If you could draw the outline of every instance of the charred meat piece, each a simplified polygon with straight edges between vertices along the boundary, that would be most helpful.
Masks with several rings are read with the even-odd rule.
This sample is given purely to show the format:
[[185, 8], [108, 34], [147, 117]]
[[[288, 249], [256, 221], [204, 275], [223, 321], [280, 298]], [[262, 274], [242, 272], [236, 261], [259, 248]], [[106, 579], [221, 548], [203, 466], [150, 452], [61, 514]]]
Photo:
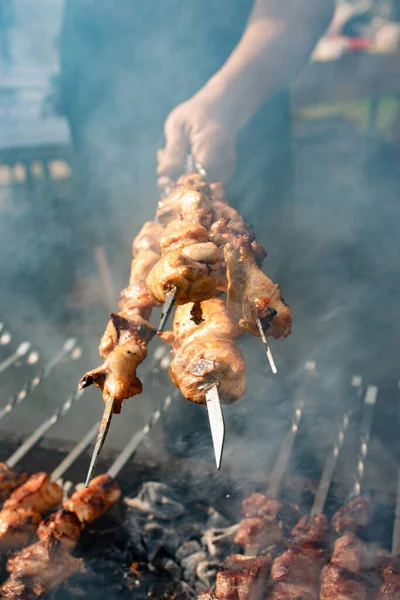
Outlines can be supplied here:
[[268, 548], [282, 541], [284, 536], [283, 522], [275, 517], [265, 517], [261, 518], [257, 517], [245, 518], [241, 520], [234, 542], [245, 547], [252, 546], [259, 548]]
[[334, 599], [341, 600], [367, 600], [367, 583], [361, 578], [359, 578], [349, 571], [343, 569], [338, 565], [330, 563], [323, 567], [320, 582], [320, 600], [330, 600]]
[[213, 590], [205, 592], [201, 592], [198, 596], [198, 600], [216, 600], [215, 591]]
[[17, 508], [15, 509], [3, 509], [0, 513], [0, 553], [5, 553], [11, 550], [15, 550], [23, 547], [31, 542], [35, 534], [37, 528], [41, 520], [41, 516], [39, 512], [32, 508]]
[[163, 234], [164, 229], [163, 224], [152, 221], [148, 221], [143, 226], [141, 230], [134, 240], [132, 246], [132, 253], [133, 257], [137, 257], [142, 251], [149, 251], [160, 255], [160, 240]]
[[328, 531], [328, 521], [325, 515], [310, 516], [304, 515], [299, 521], [290, 534], [290, 542], [297, 544], [300, 542], [306, 544], [314, 544], [315, 546], [324, 545]]
[[80, 537], [82, 529], [82, 524], [75, 513], [64, 509], [60, 509], [41, 522], [38, 528], [37, 533], [39, 540], [44, 541], [45, 539], [52, 538], [59, 540], [60, 544], [69, 551], [73, 551]]
[[0, 592], [3, 597], [14, 600], [26, 600], [40, 598], [63, 582], [81, 568], [83, 560], [74, 558], [58, 541], [52, 538], [36, 543], [26, 548], [8, 560], [7, 567], [10, 577], [0, 588]]
[[256, 322], [257, 317], [261, 322], [266, 336], [271, 336], [275, 338], [286, 337], [290, 334], [292, 319], [290, 309], [282, 300], [279, 285], [273, 283], [261, 270], [257, 265], [251, 249], [251, 239], [246, 236], [240, 236], [225, 246], [224, 253], [227, 270], [228, 287], [227, 305], [230, 312], [239, 322], [241, 326], [255, 336], [260, 335]]
[[379, 589], [379, 591], [376, 597], [376, 600], [400, 600], [400, 566], [398, 558], [388, 561], [382, 570], [382, 574], [384, 581]]
[[225, 562], [222, 570], [217, 574], [216, 583], [215, 598], [219, 600], [261, 600], [264, 596], [264, 592], [271, 565], [271, 559], [269, 556], [255, 557], [248, 557], [238, 554], [229, 557]]
[[[293, 583], [278, 583], [273, 588], [270, 594], [267, 595], [268, 600], [320, 600], [318, 590], [309, 585]], [[337, 596], [332, 596], [329, 600], [342, 600], [342, 598]]]
[[79, 520], [84, 525], [90, 523], [104, 514], [119, 498], [121, 494], [120, 488], [115, 480], [108, 475], [104, 474], [96, 477], [91, 481], [88, 488], [83, 488], [75, 492], [64, 504], [65, 510], [75, 513]]
[[311, 544], [300, 544], [295, 546], [290, 547], [275, 559], [272, 566], [271, 573], [272, 581], [276, 583], [283, 582], [311, 586], [314, 590], [318, 590], [320, 574], [322, 566], [326, 560], [326, 555], [325, 551]]
[[238, 338], [242, 333], [240, 328], [228, 313], [224, 301], [220, 299], [214, 298], [201, 303], [202, 321], [198, 326], [192, 318], [193, 303], [189, 303], [179, 307], [175, 314], [173, 332], [165, 332], [161, 337], [172, 345], [174, 356], [170, 366], [171, 379], [181, 391], [185, 398], [197, 403], [206, 403], [206, 389], [217, 383], [220, 398], [226, 402], [231, 402], [236, 400], [244, 394], [246, 385], [244, 360], [234, 340]]
[[61, 503], [63, 494], [61, 487], [56, 483], [52, 482], [49, 475], [43, 472], [40, 472], [33, 475], [21, 486], [15, 490], [4, 504], [3, 509], [28, 508], [32, 508], [42, 514], [56, 507]]
[[242, 516], [246, 518], [249, 517], [262, 517], [266, 516], [276, 518], [283, 507], [283, 504], [274, 498], [269, 498], [267, 495], [259, 493], [255, 493], [245, 498], [242, 504]]
[[358, 575], [362, 575], [366, 571], [376, 567], [378, 562], [378, 557], [373, 546], [365, 543], [358, 538], [353, 534], [346, 534], [335, 541], [331, 562], [346, 570]]
[[28, 478], [28, 473], [19, 473], [10, 468], [6, 463], [0, 462], [0, 501], [4, 501], [12, 492], [23, 484]]
[[159, 222], [165, 225], [176, 219], [181, 219], [194, 218], [204, 225], [209, 225], [211, 217], [211, 200], [209, 194], [209, 188], [208, 184], [196, 183], [193, 186], [186, 181], [184, 185], [178, 183], [167, 197], [159, 201], [157, 208], [156, 217]]
[[331, 523], [333, 531], [337, 534], [341, 534], [347, 532], [355, 532], [358, 528], [363, 527], [369, 524], [371, 517], [371, 507], [368, 498], [364, 496], [358, 496], [349, 501], [349, 502], [338, 509], [338, 510], [332, 518]]
[[[125, 316], [129, 318], [141, 317], [147, 326], [152, 326], [144, 320], [149, 318], [153, 307], [155, 303], [153, 298], [147, 287], [146, 280], [148, 274], [160, 258], [160, 254], [152, 251], [141, 251], [137, 257], [132, 260], [131, 265], [130, 279], [128, 287], [122, 290], [120, 296], [120, 309]], [[102, 355], [102, 341], [100, 347], [100, 355]]]

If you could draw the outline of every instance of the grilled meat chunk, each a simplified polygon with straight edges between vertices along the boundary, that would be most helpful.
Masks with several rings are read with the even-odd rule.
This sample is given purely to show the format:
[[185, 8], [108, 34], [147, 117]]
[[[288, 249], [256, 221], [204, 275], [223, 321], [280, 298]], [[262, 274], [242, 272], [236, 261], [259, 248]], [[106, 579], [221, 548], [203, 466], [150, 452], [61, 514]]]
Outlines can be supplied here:
[[326, 555], [325, 551], [311, 544], [298, 544], [300, 545], [291, 546], [274, 560], [271, 571], [271, 575], [272, 581], [276, 583], [280, 582], [298, 584], [310, 586], [314, 589], [318, 590], [320, 574], [322, 566], [326, 560]]
[[234, 340], [242, 334], [241, 330], [228, 313], [225, 304], [221, 299], [214, 298], [201, 303], [202, 321], [198, 326], [192, 317], [193, 304], [189, 303], [179, 307], [176, 311], [174, 321], [174, 331], [160, 335], [164, 340], [172, 344], [174, 356], [170, 366], [170, 375], [172, 380], [181, 391], [185, 398], [197, 403], [206, 403], [206, 390], [216, 382], [220, 398], [226, 402], [231, 402], [238, 399], [244, 394], [246, 385], [244, 360]]
[[71, 552], [73, 551], [80, 537], [82, 529], [82, 524], [75, 513], [64, 509], [60, 509], [41, 522], [38, 528], [37, 533], [39, 540], [44, 541], [45, 539], [54, 538], [58, 540], [64, 548]]
[[17, 508], [13, 509], [3, 509], [0, 513], [0, 553], [3, 553], [21, 548], [25, 546], [31, 542], [35, 534], [37, 527], [41, 520], [41, 516], [39, 512], [32, 508]]
[[292, 531], [290, 535], [290, 542], [297, 544], [300, 542], [306, 544], [314, 544], [315, 546], [324, 545], [328, 531], [328, 521], [325, 515], [309, 516], [306, 515], [301, 518]]
[[216, 600], [261, 600], [264, 596], [264, 592], [271, 565], [271, 559], [269, 556], [253, 557], [248, 557], [238, 554], [229, 557], [225, 562], [222, 570], [217, 574], [215, 596]]
[[[318, 590], [309, 585], [293, 583], [279, 583], [274, 586], [272, 590], [267, 596], [268, 600], [320, 600]], [[334, 596], [329, 600], [342, 600], [341, 597]]]
[[132, 245], [132, 253], [133, 257], [137, 257], [143, 251], [147, 252], [149, 251], [160, 255], [160, 240], [163, 234], [164, 226], [160, 223], [153, 221], [148, 221], [143, 226], [139, 233], [135, 238]]
[[211, 217], [211, 199], [209, 195], [209, 187], [207, 183], [206, 185], [195, 183], [193, 185], [187, 181], [182, 185], [178, 182], [169, 195], [158, 202], [156, 217], [159, 222], [166, 225], [172, 221], [194, 216], [201, 224], [209, 225]]
[[374, 547], [362, 541], [353, 534], [346, 534], [335, 541], [331, 562], [350, 572], [361, 575], [366, 571], [376, 567], [378, 563], [378, 558]]
[[107, 474], [103, 474], [96, 477], [91, 481], [89, 487], [78, 490], [64, 504], [64, 509], [75, 513], [79, 520], [84, 525], [90, 523], [104, 514], [119, 498], [121, 494], [120, 488], [116, 481]]
[[23, 484], [28, 478], [28, 473], [19, 473], [10, 468], [6, 463], [0, 462], [0, 501], [4, 501], [12, 492]]
[[384, 581], [380, 587], [377, 595], [375, 600], [400, 600], [400, 567], [399, 558], [388, 561], [382, 570], [382, 574]]
[[260, 320], [266, 335], [276, 338], [286, 337], [290, 334], [292, 321], [290, 309], [284, 302], [281, 297], [279, 285], [273, 283], [261, 270], [257, 265], [251, 249], [251, 239], [247, 236], [240, 236], [225, 246], [224, 253], [227, 270], [228, 288], [227, 304], [229, 312], [239, 321], [241, 326], [255, 336], [260, 335], [256, 322], [256, 317]]
[[332, 518], [331, 522], [332, 530], [337, 534], [341, 534], [347, 532], [355, 532], [358, 528], [367, 526], [371, 519], [371, 507], [368, 498], [364, 496], [358, 496], [349, 501], [348, 503], [340, 507]]
[[61, 487], [56, 483], [52, 482], [49, 475], [43, 472], [40, 472], [33, 475], [20, 487], [15, 490], [4, 504], [3, 509], [28, 508], [32, 508], [42, 514], [56, 507], [61, 503], [63, 494]]
[[367, 583], [362, 579], [357, 577], [351, 572], [341, 568], [338, 564], [330, 563], [323, 567], [320, 582], [320, 600], [367, 600]]
[[8, 560], [7, 567], [10, 577], [0, 588], [1, 596], [12, 600], [27, 600], [40, 598], [63, 582], [81, 568], [83, 561], [73, 557], [55, 538], [49, 538], [29, 546]]

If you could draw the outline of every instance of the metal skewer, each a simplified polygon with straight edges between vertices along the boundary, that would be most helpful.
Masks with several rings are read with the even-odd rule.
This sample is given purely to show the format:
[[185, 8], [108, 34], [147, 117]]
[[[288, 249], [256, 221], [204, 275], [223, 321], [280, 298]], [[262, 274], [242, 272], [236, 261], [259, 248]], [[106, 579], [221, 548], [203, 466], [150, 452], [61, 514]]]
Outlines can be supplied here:
[[[20, 391], [10, 397], [6, 405], [0, 411], [0, 422], [11, 412], [14, 407], [22, 402], [38, 385], [50, 375], [53, 370], [69, 353], [73, 353], [71, 358], [75, 358], [74, 353], [76, 349], [76, 340], [73, 338], [68, 338], [64, 344], [60, 352], [54, 356], [44, 368], [37, 372], [35, 376], [30, 381], [26, 382]], [[80, 355], [76, 352], [76, 356]]]
[[80, 391], [76, 391], [68, 397], [68, 399], [55, 411], [53, 415], [45, 420], [39, 426], [7, 460], [6, 463], [12, 469], [33, 447], [62, 417], [64, 417], [74, 404], [75, 402], [79, 401], [83, 393]]
[[[392, 546], [392, 555], [396, 556], [400, 554], [400, 467], [398, 473], [397, 490], [396, 499], [395, 516], [393, 529]], [[398, 385], [400, 391], [400, 382], [399, 380]]]
[[96, 422], [89, 430], [85, 435], [74, 447], [55, 469], [53, 471], [51, 474], [51, 479], [55, 481], [59, 480], [67, 471], [87, 447], [88, 447], [95, 437], [100, 423]]
[[362, 378], [359, 376], [353, 376], [351, 384], [351, 393], [348, 406], [342, 419], [339, 425], [337, 436], [332, 448], [332, 452], [328, 455], [315, 497], [311, 511], [311, 516], [315, 516], [322, 514], [326, 501], [331, 483], [332, 478], [337, 461], [344, 442], [345, 435], [356, 410], [360, 397], [362, 389]]
[[13, 365], [28, 352], [31, 346], [30, 342], [24, 340], [18, 347], [15, 352], [6, 359], [0, 364], [0, 374], [7, 370], [11, 366]]
[[[107, 435], [112, 419], [115, 402], [115, 398], [110, 398], [106, 403], [103, 414], [98, 433], [94, 449], [92, 455], [86, 479], [85, 486], [88, 487], [95, 471], [99, 456]], [[166, 352], [158, 352], [159, 362], [152, 369], [154, 375], [158, 372], [160, 367], [162, 368], [162, 363]]]
[[6, 345], [11, 342], [12, 337], [10, 333], [5, 329], [4, 323], [0, 323], [0, 345], [2, 346]]
[[360, 495], [362, 491], [362, 485], [365, 469], [365, 463], [368, 452], [368, 446], [372, 427], [373, 415], [376, 403], [378, 390], [377, 386], [368, 386], [366, 392], [364, 399], [360, 432], [360, 445], [357, 457], [357, 462], [354, 485], [349, 496], [351, 498]]
[[267, 357], [272, 371], [275, 375], [278, 372], [277, 369], [267, 338], [260, 319], [256, 317], [256, 322], [260, 335], [261, 338], [265, 348]]
[[214, 451], [217, 470], [218, 469], [219, 471], [221, 463], [224, 443], [225, 435], [225, 426], [219, 397], [217, 384], [214, 384], [206, 393], [206, 403]]
[[161, 318], [157, 332], [158, 333], [163, 331], [168, 320], [169, 316], [171, 312], [176, 298], [177, 292], [176, 288], [166, 293], [166, 299], [163, 305]]

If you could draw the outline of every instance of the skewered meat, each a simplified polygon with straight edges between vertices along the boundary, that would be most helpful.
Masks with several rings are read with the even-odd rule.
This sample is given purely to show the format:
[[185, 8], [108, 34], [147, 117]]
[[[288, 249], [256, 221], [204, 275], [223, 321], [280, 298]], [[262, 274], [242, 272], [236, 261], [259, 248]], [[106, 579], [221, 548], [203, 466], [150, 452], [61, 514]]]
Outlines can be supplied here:
[[367, 586], [364, 580], [356, 577], [353, 573], [344, 569], [333, 563], [329, 563], [323, 567], [320, 582], [320, 600], [330, 600], [334, 599], [341, 600], [367, 600]]
[[231, 402], [241, 397], [245, 391], [245, 364], [241, 354], [234, 341], [242, 334], [241, 330], [226, 310], [226, 304], [220, 299], [214, 298], [201, 303], [203, 321], [199, 326], [193, 321], [191, 313], [194, 306], [191, 302], [177, 308], [175, 315], [173, 332], [166, 332], [160, 336], [172, 345], [174, 357], [170, 366], [170, 374], [173, 382], [181, 391], [184, 397], [197, 403], [206, 403], [206, 389], [217, 383], [220, 398], [227, 402]]
[[7, 566], [10, 576], [0, 589], [0, 596], [16, 600], [27, 600], [40, 597], [67, 579], [81, 567], [83, 561], [71, 557], [70, 553], [73, 549], [84, 526], [103, 515], [120, 497], [121, 491], [116, 481], [108, 475], [100, 475], [92, 480], [88, 488], [84, 488], [77, 491], [64, 503], [64, 507], [49, 518], [43, 521], [39, 527], [38, 534], [40, 541], [24, 549], [8, 561]]
[[326, 560], [326, 555], [324, 550], [311, 544], [306, 544], [302, 543], [290, 547], [274, 560], [271, 571], [271, 577], [273, 582], [295, 583], [305, 585], [309, 585], [314, 589], [318, 589], [320, 572], [323, 564]]
[[41, 516], [39, 512], [32, 508], [18, 508], [14, 509], [3, 509], [0, 513], [0, 554], [23, 547], [30, 543], [34, 536], [38, 525], [41, 520]]
[[283, 504], [263, 494], [256, 493], [248, 497], [243, 501], [242, 508], [242, 513], [243, 517], [240, 522], [238, 530], [234, 540], [236, 544], [244, 546], [251, 546], [263, 548], [267, 548], [281, 541], [284, 533], [282, 521], [280, 517], [280, 513], [283, 508]]
[[63, 494], [61, 487], [56, 483], [52, 482], [49, 475], [43, 472], [40, 472], [33, 475], [21, 486], [15, 490], [4, 504], [3, 509], [30, 508], [34, 509], [40, 513], [43, 513], [56, 507], [61, 503]]
[[290, 543], [298, 544], [300, 542], [307, 544], [322, 545], [324, 544], [328, 533], [328, 523], [327, 519], [324, 515], [308, 516], [306, 515], [301, 518], [292, 531], [290, 535]]
[[201, 176], [190, 177], [182, 176], [172, 189], [170, 194], [158, 202], [156, 217], [159, 222], [165, 225], [182, 216], [197, 216], [202, 224], [209, 223], [211, 215], [211, 208], [210, 187]]
[[49, 538], [29, 546], [8, 560], [7, 569], [11, 575], [1, 588], [2, 597], [14, 600], [32, 600], [41, 597], [56, 587], [80, 569], [83, 563], [82, 559], [74, 558], [55, 538]]
[[389, 561], [382, 570], [382, 574], [384, 581], [379, 590], [377, 595], [376, 600], [400, 600], [400, 565], [397, 558]]
[[331, 562], [349, 571], [358, 575], [362, 575], [367, 570], [369, 570], [377, 566], [378, 558], [374, 548], [363, 542], [353, 534], [346, 534], [335, 541]]
[[216, 580], [215, 599], [220, 600], [261, 600], [265, 588], [271, 565], [271, 560], [270, 556], [248, 557], [238, 554], [229, 557], [225, 562], [222, 570], [217, 575]]
[[[318, 591], [308, 585], [293, 583], [278, 583], [273, 588], [270, 594], [267, 595], [268, 600], [319, 600]], [[336, 600], [342, 600], [342, 597], [333, 596], [330, 600], [333, 598]]]
[[28, 478], [28, 473], [19, 473], [10, 468], [6, 463], [0, 463], [0, 501], [2, 501], [9, 497], [9, 496], [14, 490], [22, 485]]
[[104, 363], [99, 367], [86, 373], [79, 382], [79, 388], [83, 389], [93, 384], [102, 390], [105, 403], [111, 398], [115, 399], [114, 410], [115, 414], [120, 412], [123, 400], [127, 399], [142, 392], [142, 384], [136, 374], [137, 368], [147, 356], [147, 344], [155, 334], [155, 329], [148, 321], [154, 302], [153, 298], [147, 289], [146, 280], [148, 274], [160, 257], [160, 237], [164, 227], [157, 223], [147, 222], [133, 242], [133, 252], [134, 258], [131, 264], [131, 272], [129, 286], [121, 292], [120, 312], [116, 314], [112, 313], [99, 347], [100, 356], [105, 359]]
[[117, 482], [107, 474], [103, 474], [98, 476], [92, 480], [88, 488], [83, 488], [75, 492], [64, 504], [65, 510], [73, 512], [76, 514], [81, 523], [86, 524], [91, 522], [103, 515], [119, 498], [121, 494], [120, 488]]
[[64, 548], [71, 552], [73, 551], [80, 537], [82, 529], [82, 525], [75, 513], [62, 508], [51, 515], [46, 519], [41, 522], [38, 528], [37, 533], [38, 538], [42, 541], [51, 537], [57, 539]]
[[256, 317], [260, 320], [266, 335], [276, 338], [287, 337], [291, 330], [291, 314], [290, 309], [281, 298], [279, 285], [273, 283], [258, 267], [252, 252], [249, 238], [245, 236], [240, 236], [225, 246], [224, 251], [227, 270], [228, 286], [227, 306], [233, 317], [240, 321], [241, 326], [256, 336], [260, 335], [256, 322]]
[[333, 517], [332, 516], [331, 524], [333, 531], [337, 534], [348, 532], [355, 532], [360, 527], [364, 527], [369, 524], [371, 517], [371, 507], [368, 498], [364, 496], [357, 496], [344, 505], [340, 507]]

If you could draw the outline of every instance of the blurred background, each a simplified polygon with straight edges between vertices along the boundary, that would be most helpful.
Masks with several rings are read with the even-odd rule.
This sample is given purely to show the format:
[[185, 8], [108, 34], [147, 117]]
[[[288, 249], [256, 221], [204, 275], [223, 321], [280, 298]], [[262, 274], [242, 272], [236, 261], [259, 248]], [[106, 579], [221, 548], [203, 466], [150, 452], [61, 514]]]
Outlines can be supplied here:
[[[147, 71], [136, 84], [128, 67], [130, 40], [141, 29], [140, 18], [132, 30], [127, 19], [128, 3], [82, 1], [79, 15], [73, 0], [0, 0], [0, 319], [13, 333], [13, 344], [28, 339], [40, 350], [41, 361], [47, 361], [71, 334], [83, 348], [82, 358], [69, 367], [67, 375], [45, 386], [3, 429], [25, 434], [74, 388], [82, 372], [98, 363], [97, 346], [110, 310], [117, 305], [119, 291], [128, 281], [132, 240], [145, 220], [153, 216], [157, 200], [154, 148], [161, 146], [163, 120], [173, 106], [168, 90], [177, 84], [163, 68], [155, 69], [163, 50], [153, 39], [141, 42], [140, 53], [153, 48]], [[247, 219], [256, 224], [257, 236], [269, 252], [265, 268], [271, 277], [282, 284], [283, 295], [294, 311], [293, 335], [286, 341], [273, 344], [280, 380], [272, 380], [258, 339], [244, 341], [249, 381], [248, 399], [229, 409], [232, 435], [226, 453], [235, 456], [234, 439], [245, 438], [257, 427], [257, 440], [287, 417], [288, 388], [295, 386], [306, 360], [314, 360], [327, 371], [325, 409], [337, 401], [343, 384], [356, 372], [377, 385], [398, 380], [400, 220], [400, 2], [392, 0], [338, 1], [332, 25], [316, 47], [311, 62], [291, 85], [286, 97], [289, 118], [284, 127], [286, 166], [277, 176], [286, 186], [266, 190], [263, 210], [242, 199], [241, 209]], [[109, 445], [116, 446], [147, 418], [155, 404], [152, 383], [146, 384], [144, 397], [127, 401], [126, 415], [111, 432]], [[102, 409], [101, 394], [89, 390], [79, 414], [100, 416]], [[57, 437], [78, 438], [88, 426], [74, 416], [57, 431]], [[165, 104], [147, 112], [139, 124], [133, 117], [137, 108], [158, 103], [158, 89], [167, 90]], [[3, 402], [24, 379], [14, 374], [2, 380]], [[208, 438], [194, 448], [192, 441], [182, 447], [198, 456], [211, 446]], [[187, 422], [197, 409], [181, 401], [177, 410]], [[199, 44], [186, 59], [185, 68], [190, 83], [190, 61], [203, 52]], [[155, 30], [166, 27], [167, 14], [158, 14]], [[142, 365], [142, 380], [150, 380], [149, 366]], [[186, 428], [175, 428], [175, 435], [185, 438]], [[251, 172], [245, 184], [251, 189]], [[115, 30], [122, 32], [115, 44]], [[1, 347], [2, 357], [10, 350]], [[164, 60], [176, 61], [174, 54]]]

